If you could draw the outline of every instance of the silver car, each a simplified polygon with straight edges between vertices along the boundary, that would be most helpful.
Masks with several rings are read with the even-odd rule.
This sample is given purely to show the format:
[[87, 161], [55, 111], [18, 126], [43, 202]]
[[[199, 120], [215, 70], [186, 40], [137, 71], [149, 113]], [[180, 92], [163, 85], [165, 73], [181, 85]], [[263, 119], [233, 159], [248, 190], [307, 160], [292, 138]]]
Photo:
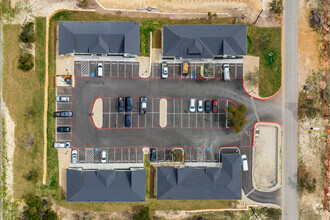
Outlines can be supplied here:
[[223, 73], [224, 81], [230, 81], [230, 77], [229, 64], [224, 64], [223, 66], [224, 72]]
[[56, 99], [57, 102], [69, 102], [70, 101], [70, 97], [66, 96], [57, 96]]
[[77, 150], [72, 150], [71, 154], [72, 156], [72, 163], [77, 163], [78, 162], [77, 157], [77, 152], [78, 154]]

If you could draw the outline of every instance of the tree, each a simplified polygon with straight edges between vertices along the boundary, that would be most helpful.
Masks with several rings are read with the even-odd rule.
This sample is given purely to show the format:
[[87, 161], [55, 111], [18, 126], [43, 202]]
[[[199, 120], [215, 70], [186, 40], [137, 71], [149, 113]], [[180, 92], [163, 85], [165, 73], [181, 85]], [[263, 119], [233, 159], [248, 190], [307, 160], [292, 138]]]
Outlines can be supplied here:
[[242, 132], [243, 128], [247, 122], [246, 117], [245, 119], [247, 110], [245, 106], [245, 105], [242, 104], [237, 107], [235, 106], [229, 106], [224, 110], [227, 112], [228, 112], [227, 120], [229, 120], [233, 122], [234, 123], [234, 127], [233, 127], [236, 133]]
[[28, 53], [25, 53], [21, 54], [21, 55], [19, 59], [19, 68], [25, 71], [27, 71], [31, 70], [34, 66], [34, 56], [32, 54]]
[[259, 72], [257, 68], [252, 72], [252, 71], [247, 73], [245, 77], [245, 78], [248, 82], [250, 84], [253, 86], [257, 86], [259, 81]]
[[31, 43], [35, 41], [35, 37], [34, 24], [33, 22], [29, 22], [27, 23], [23, 26], [22, 31], [20, 37], [21, 41], [25, 43]]
[[23, 219], [37, 219], [35, 220], [40, 219], [54, 220], [59, 219], [59, 218], [56, 212], [51, 209], [52, 205], [52, 204], [49, 200], [40, 198], [39, 196], [33, 195], [29, 194], [31, 195], [26, 196], [25, 201], [25, 203], [23, 215]]

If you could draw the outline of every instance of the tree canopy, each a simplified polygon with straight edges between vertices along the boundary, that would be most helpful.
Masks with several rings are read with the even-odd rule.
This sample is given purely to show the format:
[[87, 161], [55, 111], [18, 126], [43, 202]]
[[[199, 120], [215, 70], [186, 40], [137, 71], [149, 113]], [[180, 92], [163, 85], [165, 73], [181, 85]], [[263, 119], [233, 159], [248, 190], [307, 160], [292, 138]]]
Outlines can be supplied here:
[[246, 114], [247, 110], [245, 105], [242, 104], [237, 107], [235, 106], [228, 106], [225, 111], [228, 112], [227, 120], [229, 120], [233, 122], [234, 123], [234, 127], [233, 127], [236, 133], [238, 133], [242, 131], [247, 122], [246, 118]]

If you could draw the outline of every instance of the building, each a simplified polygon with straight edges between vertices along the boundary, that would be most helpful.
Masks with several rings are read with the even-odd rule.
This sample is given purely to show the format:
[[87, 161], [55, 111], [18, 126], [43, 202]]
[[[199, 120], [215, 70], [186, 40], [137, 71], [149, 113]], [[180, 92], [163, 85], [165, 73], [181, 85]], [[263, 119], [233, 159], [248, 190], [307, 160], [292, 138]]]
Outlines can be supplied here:
[[74, 54], [93, 54], [112, 55], [135, 56], [139, 55], [139, 22], [119, 22], [97, 21], [59, 21], [59, 55]]
[[146, 173], [144, 169], [119, 171], [117, 170], [90, 170], [86, 171], [71, 169], [67, 169], [67, 192], [66, 200], [69, 202], [144, 202], [146, 193]]
[[166, 167], [157, 167], [157, 199], [160, 200], [240, 200], [241, 198], [242, 177], [241, 164], [241, 155], [237, 154], [224, 154], [222, 160], [222, 168], [204, 168], [186, 167], [182, 168]]
[[247, 25], [169, 25], [163, 27], [163, 59], [206, 59], [229, 58], [240, 58], [246, 55], [247, 31]]

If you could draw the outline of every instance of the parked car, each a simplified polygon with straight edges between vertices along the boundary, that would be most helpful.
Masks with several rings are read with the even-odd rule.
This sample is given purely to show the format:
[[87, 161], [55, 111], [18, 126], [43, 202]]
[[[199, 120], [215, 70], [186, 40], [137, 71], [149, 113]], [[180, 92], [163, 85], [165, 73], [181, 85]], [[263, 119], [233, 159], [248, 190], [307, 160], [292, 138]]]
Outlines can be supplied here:
[[72, 117], [73, 116], [73, 112], [71, 111], [57, 111], [59, 112], [54, 112], [54, 117]]
[[130, 97], [126, 97], [126, 112], [131, 112], [132, 110], [132, 98]]
[[77, 157], [77, 152], [78, 154], [77, 150], [72, 150], [71, 155], [71, 159], [72, 163], [77, 163], [78, 162]]
[[205, 103], [205, 111], [206, 113], [210, 113], [211, 109], [211, 101], [210, 100], [206, 100]]
[[102, 150], [100, 155], [101, 163], [106, 163], [107, 159], [107, 151], [106, 150]]
[[168, 78], [168, 67], [166, 62], [164, 62], [166, 61], [162, 62], [162, 76], [160, 76], [164, 79]]
[[156, 161], [156, 148], [150, 148], [150, 162], [152, 162]]
[[229, 64], [224, 64], [223, 67], [224, 72], [223, 73], [224, 81], [230, 81], [230, 77]]
[[125, 103], [124, 102], [124, 98], [123, 97], [119, 97], [118, 100], [118, 111], [119, 113], [123, 113], [124, 111], [124, 107]]
[[243, 155], [241, 155], [243, 170], [244, 171], [248, 171], [248, 164], [247, 157], [244, 153]]
[[213, 100], [212, 103], [212, 111], [213, 113], [217, 113], [218, 111], [218, 101], [217, 100]]
[[189, 110], [191, 113], [195, 112], [196, 110], [195, 106], [196, 102], [196, 99], [190, 99]]
[[198, 100], [197, 104], [198, 102], [198, 107], [197, 108], [198, 112], [203, 112], [203, 101], [202, 100]]
[[70, 101], [70, 97], [66, 96], [57, 96], [56, 99], [57, 102], [69, 102]]
[[141, 97], [140, 100], [140, 114], [146, 114], [147, 104], [147, 98], [145, 97]]
[[70, 142], [55, 142], [54, 144], [54, 148], [70, 148]]
[[131, 127], [131, 116], [128, 114], [126, 114], [125, 117], [125, 127]]
[[57, 132], [70, 132], [71, 128], [70, 130], [70, 127], [57, 127]]
[[103, 67], [102, 63], [98, 63], [97, 70], [97, 75], [98, 77], [102, 77], [103, 75]]

